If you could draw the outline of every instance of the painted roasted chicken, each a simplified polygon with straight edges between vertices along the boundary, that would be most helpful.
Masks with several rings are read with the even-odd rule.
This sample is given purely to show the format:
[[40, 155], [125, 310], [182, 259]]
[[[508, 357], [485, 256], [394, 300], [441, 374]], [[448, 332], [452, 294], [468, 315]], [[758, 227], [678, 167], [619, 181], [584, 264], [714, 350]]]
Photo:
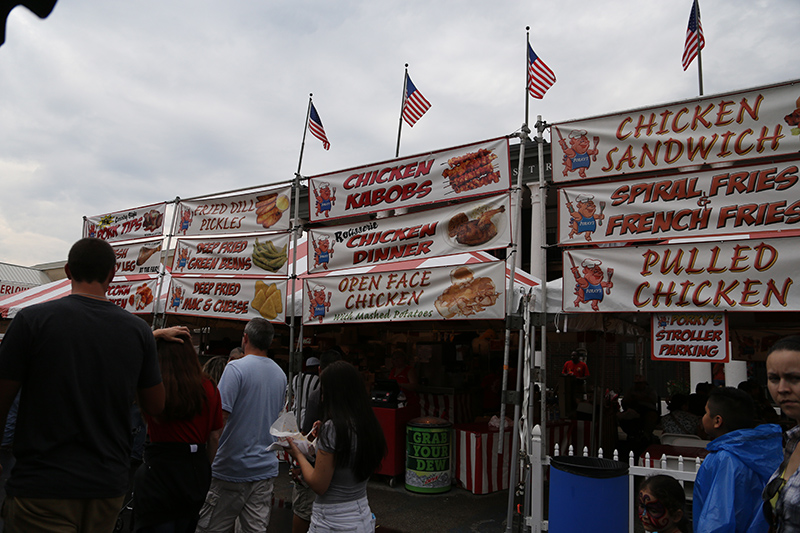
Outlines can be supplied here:
[[497, 235], [497, 228], [492, 219], [495, 215], [505, 212], [505, 205], [498, 208], [485, 211], [476, 218], [471, 219], [464, 213], [459, 213], [450, 219], [448, 226], [448, 233], [450, 237], [455, 239], [457, 243], [469, 246], [478, 246], [484, 244], [489, 241]]

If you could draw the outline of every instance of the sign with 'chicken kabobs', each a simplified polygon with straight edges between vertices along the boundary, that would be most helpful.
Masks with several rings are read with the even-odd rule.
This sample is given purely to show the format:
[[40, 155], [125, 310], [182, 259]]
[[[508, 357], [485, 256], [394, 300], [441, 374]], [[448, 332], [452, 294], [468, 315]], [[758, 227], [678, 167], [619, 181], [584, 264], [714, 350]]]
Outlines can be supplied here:
[[309, 178], [309, 220], [314, 222], [448, 201], [457, 201], [510, 190], [509, 152], [508, 139], [502, 138], [472, 144], [446, 150], [435, 151]]
[[354, 224], [323, 227], [309, 230], [310, 252], [308, 256], [308, 272], [314, 273], [358, 266], [367, 266], [416, 259], [420, 260], [470, 251], [488, 250], [505, 247], [511, 242], [510, 201], [508, 193], [471, 202], [400, 216], [372, 220]]

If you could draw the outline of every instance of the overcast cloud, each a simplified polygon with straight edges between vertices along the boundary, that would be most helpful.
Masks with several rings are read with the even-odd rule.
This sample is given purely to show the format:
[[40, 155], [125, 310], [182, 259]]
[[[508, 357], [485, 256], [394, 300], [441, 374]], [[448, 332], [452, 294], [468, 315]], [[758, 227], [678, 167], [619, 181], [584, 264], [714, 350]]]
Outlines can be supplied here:
[[[560, 2], [447, 0], [234, 0], [230, 2], [191, 0], [112, 2], [97, 0], [60, 0], [49, 17], [42, 21], [23, 7], [11, 11], [0, 63], [0, 261], [27, 266], [64, 259], [71, 244], [81, 236], [82, 217], [133, 208], [179, 197], [185, 198], [290, 180], [297, 168], [309, 93], [314, 93], [314, 101], [332, 145], [327, 153], [311, 135], [307, 138], [301, 174], [311, 176], [394, 157], [405, 62], [415, 84], [433, 106], [414, 128], [403, 127], [401, 156], [502, 136], [518, 129], [524, 120], [525, 26], [531, 26], [531, 45], [559, 78], [542, 101], [531, 100], [531, 123], [538, 114], [550, 123], [697, 97], [697, 66], [683, 72], [681, 58], [691, 0], [575, 0], [566, 4]], [[706, 46], [702, 54], [706, 96], [800, 78], [794, 58], [800, 45], [798, 0], [700, 0]]]

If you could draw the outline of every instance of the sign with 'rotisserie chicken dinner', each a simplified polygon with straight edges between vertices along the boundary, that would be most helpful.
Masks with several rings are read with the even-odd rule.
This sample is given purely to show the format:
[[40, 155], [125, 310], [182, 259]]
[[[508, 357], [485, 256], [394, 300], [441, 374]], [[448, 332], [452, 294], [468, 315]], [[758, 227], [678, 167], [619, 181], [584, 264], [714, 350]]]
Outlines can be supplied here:
[[430, 152], [309, 178], [309, 219], [315, 222], [433, 203], [462, 200], [509, 190], [511, 185], [509, 165], [508, 139], [502, 138], [472, 144], [446, 150]]
[[358, 266], [370, 266], [379, 264], [449, 255], [469, 251], [487, 250], [505, 247], [511, 242], [509, 194], [503, 195], [402, 216], [371, 220], [354, 224], [315, 228], [309, 230], [310, 252], [308, 256], [308, 271], [314, 273]]

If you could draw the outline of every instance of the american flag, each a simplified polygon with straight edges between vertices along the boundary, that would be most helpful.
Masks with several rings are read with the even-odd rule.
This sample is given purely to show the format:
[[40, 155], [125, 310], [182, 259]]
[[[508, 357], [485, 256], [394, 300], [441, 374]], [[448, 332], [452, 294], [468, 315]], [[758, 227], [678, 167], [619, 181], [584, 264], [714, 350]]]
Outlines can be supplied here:
[[545, 93], [556, 81], [556, 77], [552, 70], [538, 57], [529, 44], [528, 47], [528, 90], [531, 96], [538, 99], [542, 99]]
[[402, 118], [412, 127], [425, 113], [431, 106], [431, 105], [417, 89], [408, 75], [406, 75], [406, 97], [403, 105]]
[[697, 0], [694, 0], [693, 3], [686, 34], [685, 45], [682, 58], [683, 69], [686, 70], [689, 66], [694, 58], [697, 57], [699, 50], [703, 48], [705, 43], [702, 27], [699, 15], [699, 8], [697, 4]]
[[321, 120], [312, 102], [310, 110], [309, 124], [308, 125], [310, 132], [317, 138], [322, 141], [324, 150], [329, 150], [330, 144], [328, 140]]

